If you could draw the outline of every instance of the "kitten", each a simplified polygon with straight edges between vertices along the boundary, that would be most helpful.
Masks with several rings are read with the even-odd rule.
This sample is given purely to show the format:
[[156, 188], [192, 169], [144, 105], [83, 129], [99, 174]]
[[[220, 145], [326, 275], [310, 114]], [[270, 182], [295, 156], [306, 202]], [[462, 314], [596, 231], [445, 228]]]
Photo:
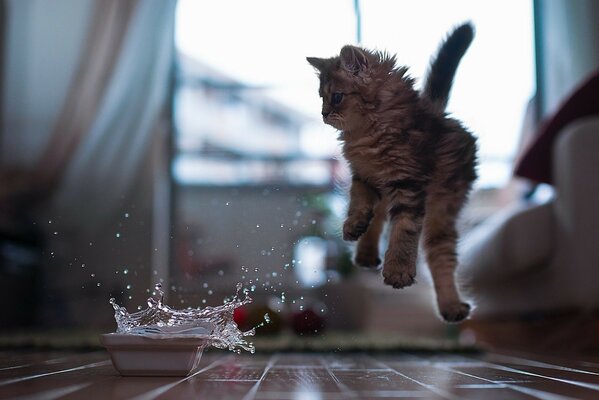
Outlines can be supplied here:
[[456, 219], [466, 200], [476, 177], [476, 140], [458, 121], [447, 116], [445, 110], [455, 72], [462, 57], [473, 39], [474, 28], [467, 22], [451, 32], [432, 61], [421, 94], [414, 87], [414, 81], [407, 73], [407, 67], [397, 66], [395, 56], [348, 45], [342, 48], [339, 56], [324, 59], [309, 57], [308, 61], [318, 72], [320, 83], [319, 94], [323, 100], [322, 113], [324, 122], [339, 130], [344, 154], [350, 165], [352, 177], [348, 215], [343, 227], [343, 240], [358, 241], [355, 261], [358, 265], [376, 268], [381, 262], [378, 256], [378, 242], [385, 220], [389, 219], [390, 227], [389, 242], [384, 258], [383, 272], [384, 282], [396, 288], [406, 287], [414, 282], [420, 235], [435, 287], [439, 312], [445, 321], [458, 322], [467, 317], [471, 306], [461, 300], [453, 277], [457, 263], [456, 244], [457, 240]]

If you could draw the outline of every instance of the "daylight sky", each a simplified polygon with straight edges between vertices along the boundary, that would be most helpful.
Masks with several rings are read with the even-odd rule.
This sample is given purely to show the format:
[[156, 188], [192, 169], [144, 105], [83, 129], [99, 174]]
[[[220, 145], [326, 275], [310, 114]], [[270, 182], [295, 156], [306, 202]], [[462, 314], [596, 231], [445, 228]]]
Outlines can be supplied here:
[[[510, 172], [510, 161], [516, 149], [525, 105], [534, 92], [534, 67], [532, 2], [525, 0], [505, 0], [498, 2], [471, 0], [427, 0], [411, 1], [389, 0], [361, 0], [362, 46], [396, 53], [399, 64], [408, 65], [413, 76], [419, 80], [425, 72], [430, 57], [451, 27], [468, 19], [476, 25], [476, 36], [458, 71], [448, 109], [479, 137], [482, 160], [480, 186], [497, 186], [506, 182]], [[211, 2], [192, 0], [179, 0], [177, 15], [176, 42], [179, 50], [249, 84], [264, 87], [265, 93], [315, 118], [316, 123], [306, 131], [306, 149], [315, 153], [329, 154], [337, 145], [335, 132], [320, 122], [320, 100], [317, 93], [318, 82], [314, 72], [305, 60], [306, 56], [329, 57], [335, 55], [343, 44], [356, 44], [356, 19], [353, 0], [245, 0], [222, 0]]]

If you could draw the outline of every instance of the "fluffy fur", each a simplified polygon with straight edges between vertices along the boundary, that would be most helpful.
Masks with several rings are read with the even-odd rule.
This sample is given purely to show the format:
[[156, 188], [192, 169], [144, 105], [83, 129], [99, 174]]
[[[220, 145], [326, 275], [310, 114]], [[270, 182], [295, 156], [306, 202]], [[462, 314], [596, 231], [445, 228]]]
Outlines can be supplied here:
[[474, 37], [471, 24], [464, 24], [454, 30], [442, 44], [429, 69], [422, 93], [417, 92], [405, 66], [397, 66], [394, 55], [345, 45], [338, 56], [326, 59], [308, 57], [308, 62], [317, 69], [320, 80], [319, 93], [323, 100], [322, 113], [324, 122], [340, 130], [344, 156], [349, 162], [353, 176], [348, 215], [343, 227], [344, 240], [358, 240], [355, 262], [360, 266], [377, 268], [381, 262], [378, 252], [378, 241], [386, 219], [390, 224], [389, 243], [384, 257], [383, 272], [384, 282], [396, 288], [406, 287], [414, 282], [420, 237], [435, 286], [439, 311], [445, 321], [456, 322], [468, 317], [470, 306], [461, 300], [454, 278], [457, 263], [456, 246], [457, 240], [456, 221], [476, 177], [476, 140], [458, 120], [448, 117], [444, 112], [457, 65]]

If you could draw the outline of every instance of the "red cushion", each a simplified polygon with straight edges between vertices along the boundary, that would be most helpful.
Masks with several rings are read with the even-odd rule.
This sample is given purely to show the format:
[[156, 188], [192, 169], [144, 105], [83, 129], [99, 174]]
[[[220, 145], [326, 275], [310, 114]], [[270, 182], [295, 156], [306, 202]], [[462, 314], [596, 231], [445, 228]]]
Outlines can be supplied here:
[[515, 175], [526, 178], [541, 183], [553, 184], [552, 163], [553, 145], [558, 135], [567, 124], [582, 117], [599, 114], [599, 70], [597, 70], [585, 81], [575, 89], [554, 114], [543, 122], [529, 147], [524, 151], [522, 157], [516, 162]]

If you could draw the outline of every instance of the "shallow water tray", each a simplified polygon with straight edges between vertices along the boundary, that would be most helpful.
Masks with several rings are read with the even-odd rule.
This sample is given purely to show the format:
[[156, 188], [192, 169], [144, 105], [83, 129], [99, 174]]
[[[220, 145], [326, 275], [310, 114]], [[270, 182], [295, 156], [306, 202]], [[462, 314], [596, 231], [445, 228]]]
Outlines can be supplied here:
[[101, 335], [100, 340], [109, 353], [114, 367], [122, 376], [186, 376], [195, 373], [198, 369], [203, 351], [209, 344], [208, 335], [180, 335], [158, 334], [146, 334], [145, 335], [110, 333]]

